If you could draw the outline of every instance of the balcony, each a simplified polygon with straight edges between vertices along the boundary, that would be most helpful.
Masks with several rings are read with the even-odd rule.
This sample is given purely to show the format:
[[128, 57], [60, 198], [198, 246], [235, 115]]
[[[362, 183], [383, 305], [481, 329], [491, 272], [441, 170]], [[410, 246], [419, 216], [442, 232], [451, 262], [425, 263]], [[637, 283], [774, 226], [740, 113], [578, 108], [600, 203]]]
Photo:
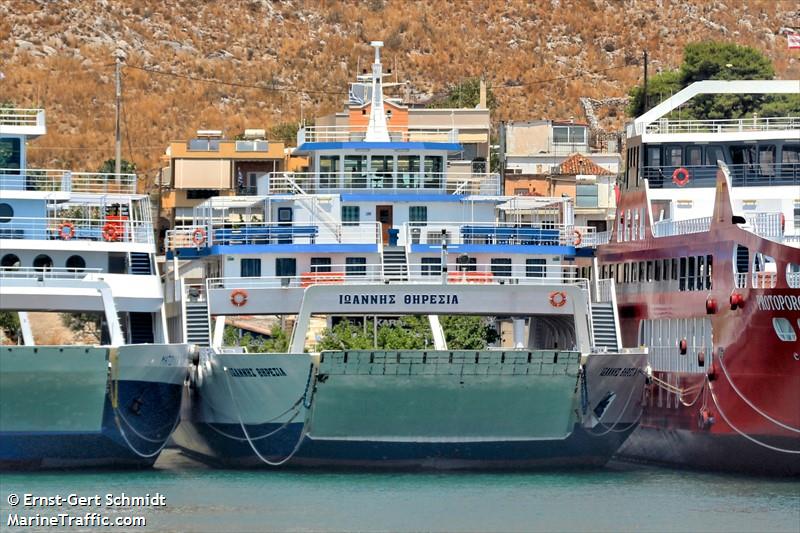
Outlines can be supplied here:
[[53, 192], [52, 191], [106, 194], [110, 193], [125, 194], [135, 194], [137, 178], [135, 174], [124, 174], [77, 172], [66, 170], [44, 169], [18, 169], [0, 168], [0, 190], [38, 191]]
[[0, 134], [12, 134], [32, 136], [44, 135], [46, 132], [45, 115], [45, 111], [41, 109], [0, 108]]
[[15, 217], [8, 222], [0, 224], [0, 239], [38, 240], [45, 241], [87, 241], [146, 244], [154, 244], [153, 226], [148, 222], [125, 220], [118, 217], [111, 219], [63, 218], [57, 216], [49, 217]]
[[466, 173], [398, 172], [366, 172], [274, 173], [267, 175], [266, 190], [259, 188], [262, 194], [369, 193], [384, 193], [388, 191], [407, 193], [433, 194], [476, 195], [501, 195], [501, 180], [499, 174]]
[[[651, 189], [672, 188], [715, 188], [718, 167], [714, 165], [690, 166], [681, 167], [669, 166], [646, 166], [642, 168], [642, 177], [648, 180], [648, 184]], [[765, 164], [748, 164], [728, 165], [732, 184], [735, 187], [760, 186], [775, 186], [800, 185], [800, 163], [781, 163]], [[672, 176], [679, 167], [688, 170], [689, 181], [681, 187], [673, 181]]]

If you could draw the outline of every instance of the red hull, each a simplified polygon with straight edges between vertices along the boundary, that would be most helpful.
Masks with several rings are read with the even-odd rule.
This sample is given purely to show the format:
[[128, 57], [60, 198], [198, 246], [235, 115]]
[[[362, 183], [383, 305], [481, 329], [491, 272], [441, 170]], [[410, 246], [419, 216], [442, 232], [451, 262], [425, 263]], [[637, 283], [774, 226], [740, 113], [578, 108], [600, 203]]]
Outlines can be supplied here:
[[[673, 337], [674, 353], [667, 347], [667, 357], [674, 357], [676, 367], [681, 367], [681, 357], [695, 366], [687, 371], [678, 371], [667, 363], [662, 369], [652, 362], [656, 379], [648, 390], [640, 426], [619, 452], [621, 456], [633, 459], [688, 467], [782, 475], [800, 475], [800, 342], [780, 340], [774, 328], [773, 318], [788, 319], [795, 331], [800, 330], [800, 289], [788, 286], [785, 272], [788, 264], [800, 265], [800, 250], [761, 238], [733, 224], [727, 181], [720, 171], [714, 213], [709, 232], [653, 238], [648, 215], [645, 219], [645, 238], [616, 243], [617, 222], [610, 244], [601, 246], [598, 254], [599, 264], [604, 265], [682, 257], [713, 257], [711, 287], [693, 291], [644, 282], [619, 285], [618, 304], [623, 346], [640, 345], [640, 325], [643, 320], [689, 319], [694, 324], [707, 320], [711, 325], [712, 346], [702, 350], [706, 365], [699, 367], [697, 352], [681, 355], [681, 339]], [[777, 265], [777, 277], [774, 288], [753, 288], [752, 276], [748, 274], [747, 288], [736, 288], [734, 261], [737, 244], [772, 257]], [[635, 191], [622, 196], [618, 213], [630, 212], [647, 205], [646, 191]], [[730, 302], [733, 294], [740, 294], [744, 301], [734, 309]], [[716, 310], [707, 310], [708, 301], [716, 302]]]

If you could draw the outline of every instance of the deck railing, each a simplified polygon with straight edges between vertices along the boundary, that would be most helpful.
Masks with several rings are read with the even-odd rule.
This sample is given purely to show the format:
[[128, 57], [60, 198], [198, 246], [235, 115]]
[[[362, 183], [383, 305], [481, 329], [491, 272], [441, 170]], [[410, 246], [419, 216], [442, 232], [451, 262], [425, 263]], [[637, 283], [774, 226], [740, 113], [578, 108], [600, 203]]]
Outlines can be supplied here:
[[536, 245], [590, 247], [596, 245], [596, 231], [594, 227], [546, 223], [535, 223], [465, 222], [441, 222], [430, 221], [422, 223], [407, 223], [402, 226], [406, 244], [417, 245], [441, 246], [443, 238], [447, 245]]
[[652, 227], [654, 237], [663, 237], [681, 235], [706, 232], [710, 229], [711, 221], [711, 217], [703, 217], [699, 218], [680, 220], [666, 220], [655, 222]]
[[[298, 130], [297, 137], [298, 147], [307, 142], [358, 142], [366, 140], [367, 124], [363, 125], [327, 126], [307, 126]], [[459, 130], [454, 128], [426, 127], [415, 127], [388, 125], [389, 136], [392, 142], [439, 142], [458, 143]], [[477, 126], [464, 129], [486, 129], [486, 126]]]
[[501, 180], [499, 174], [446, 172], [393, 172], [363, 171], [365, 172], [272, 173], [267, 176], [267, 187], [260, 190], [260, 194], [301, 194], [324, 193], [384, 193], [390, 190], [394, 192], [426, 194], [501, 195]]
[[101, 268], [66, 268], [44, 267], [40, 268], [28, 267], [0, 267], [0, 279], [83, 279], [88, 275], [102, 272]]
[[0, 190], [53, 191], [90, 193], [104, 193], [136, 194], [136, 176], [132, 174], [74, 172], [67, 170], [45, 169], [21, 169], [0, 168]]
[[3, 108], [0, 108], [0, 127], [5, 126], [11, 126], [15, 127], [24, 126], [44, 127], [45, 123], [45, 113], [44, 109]]
[[[648, 179], [648, 184], [651, 189], [672, 188], [694, 188], [699, 187], [712, 188], [716, 185], [717, 165], [693, 165], [675, 166], [671, 165], [653, 166], [645, 166], [641, 169], [642, 177]], [[796, 185], [800, 185], [800, 163], [760, 163], [758, 164], [732, 164], [727, 166], [730, 172], [731, 182], [734, 187]], [[688, 181], [683, 185], [678, 185], [676, 181], [680, 182], [688, 175]], [[680, 169], [685, 169], [686, 175], [682, 172], [678, 173], [673, 181], [673, 175]]]
[[651, 123], [647, 125], [645, 132], [649, 134], [709, 133], [728, 133], [762, 131], [776, 131], [800, 129], [800, 117], [760, 117], [755, 116], [748, 118], [728, 119], [690, 120], [675, 120], [664, 118]]
[[119, 242], [145, 244], [154, 244], [154, 239], [152, 224], [148, 222], [114, 219], [99, 219], [60, 217], [19, 217], [15, 216], [10, 221], [0, 224], [0, 239], [84, 241]]

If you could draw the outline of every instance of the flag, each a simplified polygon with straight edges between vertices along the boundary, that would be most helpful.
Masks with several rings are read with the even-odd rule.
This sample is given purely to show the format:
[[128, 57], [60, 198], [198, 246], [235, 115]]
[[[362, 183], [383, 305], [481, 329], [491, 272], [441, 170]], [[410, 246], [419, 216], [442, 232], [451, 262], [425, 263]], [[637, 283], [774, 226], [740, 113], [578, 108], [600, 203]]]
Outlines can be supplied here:
[[787, 45], [789, 49], [800, 49], [800, 33], [788, 32], [787, 35]]

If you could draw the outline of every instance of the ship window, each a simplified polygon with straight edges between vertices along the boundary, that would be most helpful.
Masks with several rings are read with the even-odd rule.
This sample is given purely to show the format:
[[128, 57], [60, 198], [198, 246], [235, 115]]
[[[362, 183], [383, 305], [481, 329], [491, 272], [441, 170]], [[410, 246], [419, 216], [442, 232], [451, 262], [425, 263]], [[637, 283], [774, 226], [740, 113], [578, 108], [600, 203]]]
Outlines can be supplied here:
[[85, 259], [78, 255], [72, 255], [67, 259], [65, 264], [66, 268], [72, 271], [78, 271], [83, 270], [86, 266]]
[[108, 254], [108, 272], [115, 274], [125, 274], [127, 271], [127, 253], [120, 253], [114, 252]]
[[661, 153], [660, 146], [648, 146], [646, 155], [647, 159], [646, 163], [648, 166], [661, 167]]
[[638, 282], [642, 282], [646, 281], [645, 272], [645, 262], [640, 260], [639, 265], [639, 269]]
[[255, 258], [243, 258], [240, 262], [240, 277], [261, 277], [261, 259]]
[[424, 169], [425, 173], [424, 188], [438, 189], [442, 187], [443, 179], [443, 158], [439, 156], [426, 156], [424, 159]]
[[[275, 271], [277, 277], [292, 277], [296, 276], [296, 258], [275, 258]], [[259, 277], [260, 275], [260, 259], [259, 262]]]
[[437, 257], [434, 258], [428, 257], [424, 258], [421, 258], [421, 275], [428, 276], [441, 275], [441, 258]]
[[678, 167], [682, 165], [682, 148], [679, 146], [671, 146], [666, 149], [666, 160], [669, 166]]
[[350, 226], [358, 225], [360, 221], [360, 206], [352, 206], [342, 205], [341, 208], [341, 218], [343, 225]]
[[750, 165], [755, 163], [756, 155], [755, 146], [738, 145], [740, 146], [730, 146], [731, 161], [733, 165]]
[[653, 280], [653, 262], [651, 261], [647, 261], [646, 266], [646, 281], [648, 282], [652, 282]]
[[687, 257], [680, 257], [680, 267], [679, 286], [679, 290], [683, 291], [686, 290], [687, 263]]
[[759, 146], [759, 166], [761, 175], [766, 176], [773, 176], [775, 173], [775, 167], [776, 157], [775, 159], [776, 149], [775, 145]]
[[661, 279], [661, 274], [662, 260], [658, 260], [654, 261], [654, 265], [653, 266], [654, 270], [653, 275], [653, 280], [657, 282], [662, 280]]
[[18, 256], [14, 254], [5, 254], [0, 261], [0, 266], [4, 268], [18, 268], [21, 266], [21, 262]]
[[494, 276], [503, 277], [510, 277], [512, 273], [512, 260], [509, 258], [491, 258], [491, 271]]
[[37, 269], [49, 269], [53, 267], [53, 262], [52, 258], [45, 254], [41, 254], [36, 256], [33, 262], [33, 267]]
[[409, 222], [419, 222], [423, 223], [427, 222], [428, 213], [427, 212], [427, 206], [409, 206]]
[[[538, 278], [545, 277], [546, 267], [546, 260], [539, 258], [534, 258], [532, 259], [526, 259], [526, 277], [536, 277]], [[606, 267], [604, 264], [603, 269], [603, 274], [605, 278], [605, 274]]]
[[338, 187], [338, 179], [340, 156], [320, 156], [319, 160], [320, 184], [320, 188], [334, 188]]
[[772, 320], [774, 330], [779, 338], [783, 341], [788, 342], [794, 342], [798, 339], [791, 323], [788, 319], [781, 317], [777, 317]]
[[[2, 138], [0, 141], [0, 168], [5, 169], [12, 169], [16, 170], [20, 168], [21, 160], [21, 140], [18, 138]], [[19, 174], [19, 172], [13, 172], [6, 170], [5, 172], [9, 174]]]
[[623, 283], [628, 283], [629, 281], [629, 267], [628, 263], [624, 263], [623, 268]]
[[736, 252], [736, 266], [735, 271], [738, 273], [745, 273], [749, 272], [749, 251], [747, 247], [741, 245], [737, 245]]
[[398, 156], [397, 161], [397, 188], [419, 188], [420, 156]]
[[787, 285], [792, 288], [800, 288], [800, 264], [796, 264], [788, 263], [786, 269], [786, 277]]
[[686, 165], [697, 166], [702, 165], [702, 146], [690, 146], [686, 148], [686, 157], [685, 159]]
[[366, 170], [366, 156], [345, 156], [344, 160], [345, 184], [345, 188], [366, 188], [366, 176], [364, 173]]
[[721, 146], [708, 146], [706, 149], [706, 164], [708, 165], [717, 166], [719, 160], [725, 162], [724, 152]]
[[14, 215], [14, 211], [12, 206], [7, 203], [0, 203], [0, 223], [5, 223], [9, 222]]
[[677, 281], [678, 279], [678, 262], [677, 258], [672, 258], [671, 261], [671, 279]]
[[381, 156], [375, 155], [370, 158], [370, 173], [369, 188], [389, 188], [393, 187], [392, 175], [393, 171], [394, 160], [393, 156]]
[[366, 257], [347, 257], [345, 261], [346, 265], [346, 275], [365, 276], [367, 272], [366, 267]]
[[796, 164], [800, 163], [800, 145], [784, 145], [782, 148], [782, 153], [781, 162], [787, 164]]
[[793, 212], [794, 226], [796, 231], [800, 231], [800, 202], [796, 201], [794, 207]]
[[706, 289], [709, 290], [712, 288], [713, 262], [713, 255], [706, 255], [706, 269], [705, 273]]
[[323, 257], [312, 257], [310, 260], [310, 269], [312, 273], [323, 272], [331, 272], [331, 258]]

